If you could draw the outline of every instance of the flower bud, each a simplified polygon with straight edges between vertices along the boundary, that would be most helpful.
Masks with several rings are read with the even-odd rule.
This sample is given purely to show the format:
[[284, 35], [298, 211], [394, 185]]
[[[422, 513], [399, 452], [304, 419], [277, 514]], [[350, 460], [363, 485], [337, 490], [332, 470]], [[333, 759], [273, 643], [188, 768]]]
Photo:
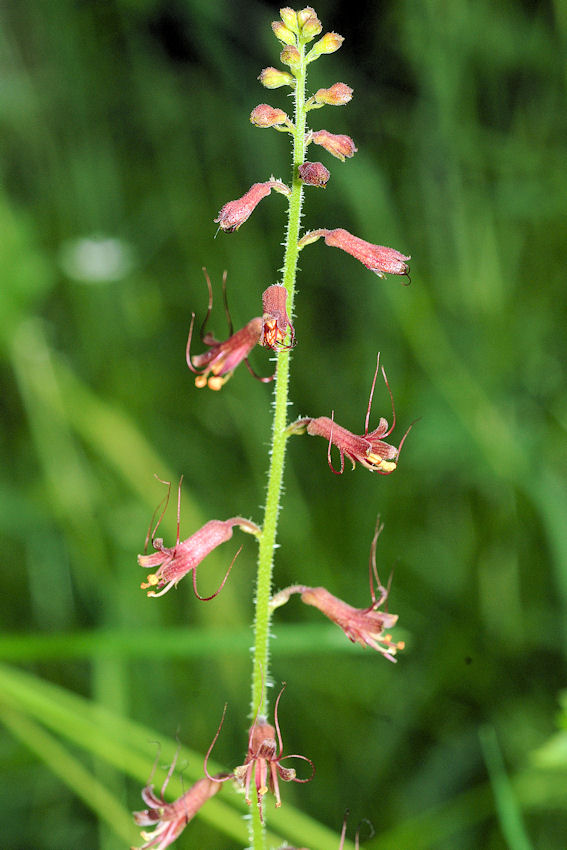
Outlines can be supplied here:
[[285, 7], [280, 10], [280, 16], [283, 22], [289, 30], [297, 34], [298, 32], [298, 18], [297, 14], [294, 10], [289, 7]]
[[271, 24], [275, 37], [282, 42], [289, 45], [296, 45], [296, 37], [294, 33], [285, 26], [285, 24], [280, 21], [275, 21]]
[[299, 175], [304, 183], [308, 185], [312, 185], [324, 188], [330, 177], [330, 172], [321, 162], [305, 162], [297, 168]]
[[329, 32], [324, 35], [313, 47], [307, 55], [306, 60], [307, 62], [311, 62], [318, 58], [323, 54], [329, 54], [335, 52], [341, 47], [344, 37], [334, 32]]
[[315, 11], [312, 7], [306, 7], [298, 12], [297, 13], [297, 18], [299, 27], [303, 28], [307, 22], [311, 18], [317, 18]]
[[255, 208], [262, 199], [269, 195], [272, 189], [282, 194], [289, 195], [291, 190], [281, 181], [272, 178], [268, 181], [254, 184], [242, 197], [227, 203], [221, 208], [217, 217], [214, 221], [219, 224], [219, 228], [226, 232], [236, 231], [249, 217]]
[[317, 103], [331, 105], [343, 105], [347, 103], [352, 99], [353, 89], [344, 83], [338, 82], [327, 89], [320, 89], [315, 93], [314, 98]]
[[301, 57], [297, 48], [292, 45], [286, 45], [279, 56], [282, 63], [288, 65], [292, 70], [300, 68], [301, 61]]
[[298, 13], [298, 21], [300, 25], [302, 38], [305, 42], [311, 41], [316, 35], [319, 35], [322, 30], [322, 25], [315, 12], [309, 7], [306, 8]]
[[409, 270], [407, 263], [411, 258], [394, 249], [385, 246], [375, 245], [355, 236], [344, 229], [339, 228], [332, 230], [322, 231], [326, 245], [336, 247], [350, 254], [361, 262], [369, 269], [380, 277], [384, 277], [385, 273], [408, 276]]
[[[266, 289], [262, 296], [263, 310], [263, 329], [259, 344], [276, 351], [281, 348], [291, 349], [295, 343], [295, 331], [286, 311], [287, 290], [283, 285], [275, 284]], [[286, 345], [285, 340], [289, 329], [290, 335], [290, 342]]]
[[289, 119], [286, 113], [282, 110], [278, 108], [274, 108], [267, 104], [260, 104], [250, 113], [250, 120], [253, 125], [260, 127], [271, 127], [277, 125], [285, 124]]
[[264, 68], [258, 78], [263, 86], [269, 89], [275, 89], [287, 85], [293, 88], [295, 85], [295, 80], [293, 76], [287, 72], [271, 67]]
[[357, 149], [352, 139], [346, 135], [333, 134], [323, 129], [312, 133], [308, 141], [322, 146], [331, 154], [344, 162], [346, 158], [352, 158]]

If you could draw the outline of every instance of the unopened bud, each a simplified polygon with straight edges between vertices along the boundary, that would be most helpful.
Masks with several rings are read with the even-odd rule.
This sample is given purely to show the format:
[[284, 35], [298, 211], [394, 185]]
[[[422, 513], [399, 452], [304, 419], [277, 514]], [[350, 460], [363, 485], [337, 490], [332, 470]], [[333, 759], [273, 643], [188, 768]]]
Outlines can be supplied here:
[[346, 158], [352, 158], [357, 149], [352, 139], [348, 135], [337, 134], [333, 134], [323, 129], [312, 133], [308, 141], [313, 142], [323, 147], [334, 156], [344, 162]]
[[297, 14], [294, 10], [289, 7], [285, 7], [280, 10], [280, 16], [283, 22], [289, 30], [297, 34], [298, 32], [298, 18]]
[[330, 177], [330, 172], [321, 162], [306, 162], [299, 166], [298, 171], [299, 175], [304, 183], [308, 185], [312, 185], [324, 188]]
[[320, 89], [315, 93], [314, 98], [317, 103], [331, 105], [343, 105], [347, 103], [352, 99], [353, 89], [347, 85], [341, 82], [337, 82], [328, 89]]
[[322, 54], [329, 54], [338, 50], [341, 46], [344, 39], [341, 35], [333, 32], [329, 32], [324, 35], [313, 47], [306, 58], [306, 62], [311, 62], [318, 58]]
[[[322, 25], [316, 14], [312, 14], [305, 22], [302, 26], [302, 39], [307, 42], [322, 32]], [[298, 13], [298, 17], [303, 13]]]
[[263, 86], [269, 89], [275, 89], [287, 85], [291, 87], [295, 87], [295, 80], [293, 76], [287, 72], [272, 67], [268, 67], [263, 69], [258, 79]]
[[281, 52], [280, 57], [282, 63], [287, 65], [293, 69], [299, 68], [301, 63], [301, 57], [297, 48], [292, 45], [286, 45]]
[[242, 197], [227, 203], [222, 207], [215, 221], [224, 232], [235, 232], [247, 220], [255, 208], [262, 199], [269, 195], [272, 189], [282, 194], [289, 195], [291, 190], [280, 180], [272, 178], [268, 181], [254, 184]]
[[[282, 285], [275, 284], [267, 288], [262, 296], [263, 310], [263, 329], [260, 344], [275, 351], [281, 348], [291, 349], [295, 343], [295, 332], [286, 310], [286, 302], [288, 294], [286, 288]], [[284, 343], [289, 328], [290, 334], [289, 344]]]
[[297, 13], [297, 18], [299, 26], [303, 28], [306, 22], [311, 18], [317, 18], [315, 10], [311, 7], [306, 7], [298, 12]]
[[276, 38], [286, 44], [291, 45], [296, 45], [296, 37], [294, 33], [285, 26], [285, 24], [280, 21], [274, 21], [271, 25]]
[[282, 110], [278, 108], [274, 108], [267, 104], [260, 104], [250, 113], [250, 120], [253, 125], [260, 127], [271, 127], [277, 125], [285, 124], [289, 119], [286, 113]]

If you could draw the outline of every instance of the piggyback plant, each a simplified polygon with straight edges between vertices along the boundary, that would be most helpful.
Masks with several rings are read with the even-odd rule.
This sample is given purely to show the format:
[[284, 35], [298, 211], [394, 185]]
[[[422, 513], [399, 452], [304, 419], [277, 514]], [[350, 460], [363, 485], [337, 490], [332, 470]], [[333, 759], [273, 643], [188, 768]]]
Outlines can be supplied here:
[[[220, 230], [234, 234], [272, 190], [286, 199], [288, 208], [282, 278], [265, 289], [261, 302], [262, 313], [234, 333], [227, 303], [225, 273], [223, 292], [229, 328], [227, 339], [219, 341], [204, 330], [212, 308], [213, 293], [208, 274], [209, 308], [199, 336], [206, 351], [192, 354], [195, 314], [191, 318], [186, 357], [197, 387], [219, 391], [242, 361], [257, 378], [247, 359], [256, 345], [272, 349], [276, 362], [275, 376], [259, 377], [268, 384], [274, 377], [273, 416], [266, 501], [261, 526], [241, 516], [208, 522], [184, 541], [179, 541], [179, 497], [177, 542], [169, 548], [156, 534], [159, 521], [147, 537], [155, 552], [138, 556], [141, 566], [153, 569], [142, 586], [151, 597], [162, 596], [190, 573], [196, 598], [205, 602], [215, 598], [199, 596], [196, 581], [198, 567], [213, 549], [232, 538], [234, 527], [257, 538], [259, 550], [254, 600], [255, 611], [251, 685], [251, 727], [243, 732], [245, 761], [221, 774], [211, 775], [207, 767], [208, 757], [221, 729], [216, 734], [205, 760], [203, 777], [176, 802], [164, 802], [165, 786], [158, 797], [149, 782], [141, 795], [149, 808], [135, 815], [138, 824], [153, 828], [142, 833], [144, 850], [162, 850], [172, 844], [203, 805], [230, 779], [241, 786], [250, 805], [249, 834], [253, 850], [267, 850], [263, 798], [271, 790], [277, 806], [281, 805], [280, 781], [308, 782], [313, 776], [297, 777], [295, 768], [281, 763], [294, 756], [313, 766], [308, 756], [285, 755], [278, 715], [281, 690], [271, 715], [267, 687], [270, 682], [270, 625], [273, 612], [297, 593], [305, 604], [315, 607], [340, 627], [349, 640], [374, 649], [393, 662], [404, 643], [393, 641], [390, 631], [398, 617], [384, 609], [390, 591], [381, 584], [376, 567], [376, 546], [381, 526], [377, 523], [371, 546], [369, 569], [371, 599], [368, 608], [358, 610], [335, 596], [329, 589], [296, 583], [272, 596], [272, 580], [278, 516], [281, 504], [285, 452], [289, 436], [305, 432], [326, 439], [329, 466], [337, 475], [343, 472], [345, 458], [383, 476], [395, 472], [405, 435], [397, 446], [386, 441], [396, 425], [393, 397], [383, 368], [382, 374], [391, 399], [392, 425], [382, 416], [373, 430], [369, 430], [371, 406], [379, 369], [378, 358], [366, 413], [364, 434], [358, 436], [334, 421], [334, 416], [305, 417], [292, 423], [287, 422], [289, 379], [292, 355], [301, 358], [301, 346], [294, 329], [296, 271], [300, 252], [319, 239], [350, 254], [379, 277], [389, 274], [407, 277], [409, 257], [394, 249], [367, 242], [342, 228], [318, 228], [302, 233], [301, 222], [305, 187], [326, 188], [331, 173], [325, 164], [307, 159], [308, 148], [317, 146], [343, 163], [358, 151], [353, 140], [348, 136], [306, 126], [308, 119], [318, 117], [320, 108], [347, 105], [354, 93], [346, 83], [337, 82], [308, 96], [305, 86], [309, 64], [340, 49], [344, 37], [331, 31], [321, 36], [322, 25], [312, 7], [296, 11], [288, 7], [280, 9], [280, 20], [271, 23], [274, 34], [283, 46], [279, 59], [288, 70], [264, 68], [258, 78], [266, 89], [284, 89], [294, 97], [293, 117], [279, 107], [263, 103], [253, 109], [249, 120], [257, 127], [290, 135], [292, 164], [290, 184], [273, 177], [250, 187], [240, 198], [225, 203], [215, 220]], [[339, 453], [340, 469], [333, 467], [332, 448]], [[225, 585], [234, 557], [218, 591]]]

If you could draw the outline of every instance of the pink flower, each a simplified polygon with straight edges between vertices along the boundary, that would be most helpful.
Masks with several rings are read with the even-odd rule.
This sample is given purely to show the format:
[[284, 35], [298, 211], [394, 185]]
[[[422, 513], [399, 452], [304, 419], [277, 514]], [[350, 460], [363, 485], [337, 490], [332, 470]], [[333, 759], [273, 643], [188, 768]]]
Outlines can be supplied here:
[[[371, 471], [375, 471], [383, 475], [390, 475], [396, 468], [400, 452], [409, 430], [404, 435], [398, 448], [384, 441], [392, 432], [396, 423], [395, 410], [391, 393], [393, 420], [390, 428], [385, 418], [381, 417], [377, 428], [369, 433], [368, 425], [374, 389], [379, 367], [379, 356], [371, 388], [365, 423], [365, 431], [363, 435], [356, 435], [334, 422], [334, 419], [326, 417], [300, 419], [288, 426], [288, 433], [302, 433], [306, 430], [311, 435], [324, 437], [328, 442], [328, 465], [335, 474], [342, 474], [344, 470], [344, 455], [349, 458], [354, 469], [357, 462]], [[342, 464], [340, 470], [334, 469], [331, 458], [331, 445], [337, 446]], [[389, 391], [386, 375], [382, 368], [385, 383]]]
[[[278, 707], [281, 696], [286, 685], [284, 683], [276, 700], [274, 711], [275, 728], [267, 722], [266, 718], [257, 714], [249, 731], [248, 750], [244, 764], [235, 768], [232, 774], [224, 778], [234, 778], [244, 787], [246, 804], [251, 805], [250, 789], [253, 779], [256, 790], [256, 799], [261, 820], [263, 823], [263, 798], [268, 791], [274, 792], [276, 808], [282, 806], [279, 788], [279, 780], [303, 783], [309, 782], [313, 777], [315, 769], [311, 760], [304, 756], [296, 754], [283, 757], [283, 744], [278, 719]], [[308, 762], [312, 768], [312, 775], [306, 779], [298, 779], [294, 768], [285, 768], [280, 762], [289, 758], [298, 758]], [[207, 761], [213, 746], [220, 732], [225, 713], [205, 760], [205, 772], [207, 776]]]
[[313, 142], [323, 147], [330, 153], [344, 162], [346, 158], [352, 158], [357, 150], [353, 140], [348, 135], [333, 134], [326, 130], [322, 129], [311, 133], [307, 136], [306, 143]]
[[203, 332], [212, 311], [213, 298], [211, 282], [206, 270], [203, 268], [209, 292], [209, 301], [207, 314], [201, 328], [200, 335], [202, 343], [210, 349], [200, 355], [191, 355], [190, 351], [195, 317], [193, 312], [186, 349], [186, 361], [189, 368], [196, 375], [195, 384], [199, 389], [206, 386], [213, 390], [220, 390], [232, 375], [235, 368], [243, 361], [252, 375], [262, 382], [271, 382], [275, 376], [259, 377], [248, 363], [248, 354], [260, 340], [263, 327], [262, 318], [258, 317], [251, 320], [242, 328], [234, 334], [226, 297], [226, 271], [223, 276], [223, 293], [230, 337], [224, 341], [216, 340], [213, 334]]
[[376, 610], [383, 600], [378, 600], [368, 608], [362, 609], [356, 609], [334, 596], [323, 587], [305, 589], [301, 596], [302, 601], [317, 608], [341, 628], [351, 642], [370, 647], [380, 652], [391, 661], [395, 661], [394, 656], [398, 649], [403, 649], [404, 643], [393, 643], [390, 634], [384, 634], [384, 630], [393, 627], [399, 616]]
[[[251, 534], [258, 535], [261, 531], [254, 523], [241, 517], [233, 517], [225, 521], [211, 520], [200, 529], [184, 541], [180, 542], [180, 514], [181, 480], [178, 491], [177, 522], [177, 538], [174, 547], [165, 547], [162, 539], [155, 536], [166, 509], [169, 496], [169, 488], [165, 507], [153, 530], [148, 533], [148, 540], [151, 532], [152, 546], [156, 551], [151, 554], [138, 555], [138, 564], [146, 569], [158, 567], [156, 571], [148, 575], [147, 581], [141, 584], [142, 589], [152, 588], [146, 594], [151, 597], [162, 596], [178, 583], [186, 575], [191, 572], [194, 592], [199, 600], [208, 601], [216, 596], [224, 585], [240, 549], [233, 559], [218, 590], [211, 597], [201, 597], [197, 591], [196, 580], [197, 567], [213, 549], [232, 538], [234, 525]], [[170, 482], [162, 482], [167, 484], [170, 489]]]
[[149, 808], [133, 813], [134, 820], [140, 826], [154, 826], [153, 832], [141, 832], [145, 843], [139, 848], [132, 848], [132, 850], [164, 850], [172, 844], [205, 803], [209, 799], [219, 791], [226, 774], [218, 774], [213, 777], [208, 775], [198, 781], [178, 799], [171, 803], [164, 802], [164, 794], [176, 764], [177, 753], [167, 773], [159, 798], [153, 789], [152, 779], [157, 764], [156, 760], [147, 784], [140, 794]]
[[145, 843], [137, 850], [164, 850], [174, 842], [204, 804], [221, 789], [220, 781], [210, 778], [202, 778], [180, 797], [172, 803], [167, 803], [163, 798], [165, 784], [158, 798], [150, 783], [142, 790], [142, 798], [149, 808], [133, 813], [134, 819], [139, 826], [154, 826], [153, 832], [141, 832]]
[[407, 263], [411, 258], [402, 254], [397, 250], [367, 242], [351, 234], [346, 230], [339, 228], [332, 230], [315, 231], [325, 237], [325, 243], [330, 246], [339, 248], [353, 256], [380, 277], [384, 277], [385, 273], [410, 276]]
[[368, 646], [384, 655], [389, 660], [394, 662], [397, 651], [403, 649], [405, 644], [401, 642], [395, 643], [389, 633], [385, 633], [385, 629], [393, 628], [399, 617], [378, 609], [387, 601], [389, 590], [383, 587], [378, 576], [376, 565], [376, 544], [382, 528], [378, 520], [370, 549], [369, 570], [371, 605], [363, 609], [357, 609], [338, 598], [322, 587], [313, 588], [300, 585], [295, 585], [278, 592], [271, 600], [272, 610], [286, 603], [291, 595], [299, 593], [303, 602], [317, 608], [331, 620], [340, 627], [351, 642], [359, 644], [364, 647]]
[[289, 195], [291, 190], [281, 181], [273, 178], [262, 183], [256, 183], [240, 198], [225, 204], [214, 221], [219, 224], [219, 228], [226, 232], [236, 231], [249, 217], [260, 201], [270, 193], [272, 189], [282, 194]]
[[314, 96], [315, 102], [319, 104], [338, 105], [343, 105], [347, 103], [352, 99], [353, 89], [347, 85], [341, 82], [337, 82], [327, 89], [322, 88], [317, 91]]
[[259, 127], [271, 127], [284, 124], [290, 124], [289, 118], [283, 110], [278, 108], [274, 108], [267, 104], [258, 104], [251, 113], [250, 118], [251, 123]]
[[330, 171], [320, 162], [304, 162], [298, 169], [299, 176], [305, 184], [325, 188], [325, 187], [330, 177]]
[[[282, 285], [276, 284], [267, 288], [262, 296], [263, 308], [263, 327], [260, 345], [276, 351], [280, 348], [289, 349], [295, 345], [295, 331], [286, 311], [287, 289]], [[290, 342], [286, 346], [285, 341], [289, 328], [290, 334]]]

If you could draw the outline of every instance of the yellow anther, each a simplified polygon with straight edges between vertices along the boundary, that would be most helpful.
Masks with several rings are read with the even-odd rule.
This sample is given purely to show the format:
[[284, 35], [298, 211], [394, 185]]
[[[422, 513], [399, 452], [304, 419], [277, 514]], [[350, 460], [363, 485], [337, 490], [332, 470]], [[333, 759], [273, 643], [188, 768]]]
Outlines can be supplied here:
[[379, 455], [370, 453], [367, 457], [368, 461], [370, 462], [378, 469], [388, 473], [393, 472], [397, 467], [397, 463], [394, 461], [387, 461]]
[[206, 386], [207, 384], [207, 376], [203, 374], [204, 375], [198, 375], [195, 379], [195, 386], [198, 388], [202, 388]]
[[224, 384], [227, 378], [218, 376], [213, 376], [208, 379], [208, 385], [209, 389], [216, 391], [220, 390]]

